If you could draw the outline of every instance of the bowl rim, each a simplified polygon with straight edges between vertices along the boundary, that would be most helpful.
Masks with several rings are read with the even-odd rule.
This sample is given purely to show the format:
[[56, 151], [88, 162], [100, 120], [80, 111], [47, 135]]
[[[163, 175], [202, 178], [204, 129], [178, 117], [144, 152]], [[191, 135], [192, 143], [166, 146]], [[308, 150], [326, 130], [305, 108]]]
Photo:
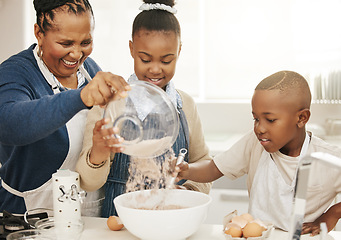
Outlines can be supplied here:
[[[183, 208], [177, 209], [142, 209], [131, 207], [126, 206], [119, 203], [119, 207], [126, 209], [132, 209], [137, 212], [148, 212], [146, 211], [164, 212], [175, 211], [173, 212], [182, 211], [189, 211], [196, 208], [201, 208], [211, 204], [213, 200], [211, 196], [208, 194], [197, 191], [188, 190], [176, 189], [158, 189], [156, 190], [173, 191], [179, 192], [186, 191], [190, 191], [191, 193], [203, 196], [207, 198], [206, 202], [199, 205], [194, 206], [190, 206], [182, 205]], [[137, 194], [143, 192], [148, 192], [155, 191], [155, 189], [150, 189], [146, 190], [139, 190], [132, 192], [124, 193], [118, 196], [113, 199], [113, 203], [117, 209], [117, 202], [122, 198], [127, 196], [128, 195], [132, 195]]]
[[6, 237], [6, 239], [8, 238], [20, 234], [18, 235], [25, 233], [31, 233], [32, 231], [32, 234], [22, 236], [25, 237], [23, 238], [34, 236], [42, 236], [43, 232], [42, 230], [34, 228], [30, 229], [25, 229], [9, 233]]

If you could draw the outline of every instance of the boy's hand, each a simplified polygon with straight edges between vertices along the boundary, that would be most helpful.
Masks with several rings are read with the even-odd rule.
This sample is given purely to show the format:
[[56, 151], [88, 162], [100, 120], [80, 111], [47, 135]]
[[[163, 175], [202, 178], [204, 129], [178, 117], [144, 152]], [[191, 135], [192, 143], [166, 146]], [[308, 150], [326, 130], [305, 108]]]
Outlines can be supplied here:
[[173, 176], [177, 176], [176, 181], [177, 182], [183, 179], [187, 179], [187, 178], [189, 175], [189, 168], [190, 168], [188, 163], [184, 161], [181, 162], [181, 163], [175, 166], [175, 170], [173, 174]]
[[184, 161], [176, 166], [173, 174], [174, 178], [176, 175], [177, 177], [176, 181], [181, 181], [179, 180], [184, 179], [202, 183], [205, 183], [214, 181], [219, 178], [223, 176], [223, 174], [217, 167], [212, 159], [206, 159], [208, 160], [204, 160], [195, 162], [188, 164], [188, 163]]
[[303, 223], [301, 235], [306, 234], [311, 233], [311, 236], [314, 236], [319, 234], [320, 232], [320, 224], [315, 222], [306, 222], [308, 223]]
[[98, 121], [97, 121], [94, 128], [93, 133], [93, 146], [90, 155], [90, 159], [89, 159], [92, 164], [99, 164], [106, 160], [110, 157], [110, 153], [112, 152], [114, 153], [121, 152], [124, 150], [120, 143], [122, 143], [124, 139], [122, 138], [117, 138], [113, 135], [118, 133], [118, 129], [112, 128], [108, 128], [104, 127], [110, 120], [106, 119], [102, 119]]
[[319, 234], [320, 232], [320, 224], [323, 222], [325, 222], [327, 226], [328, 232], [332, 230], [336, 225], [339, 219], [339, 218], [335, 212], [333, 210], [336, 208], [331, 207], [328, 211], [323, 214], [313, 222], [303, 223], [302, 229], [302, 233], [300, 234], [304, 234], [311, 233], [311, 236], [314, 236]]

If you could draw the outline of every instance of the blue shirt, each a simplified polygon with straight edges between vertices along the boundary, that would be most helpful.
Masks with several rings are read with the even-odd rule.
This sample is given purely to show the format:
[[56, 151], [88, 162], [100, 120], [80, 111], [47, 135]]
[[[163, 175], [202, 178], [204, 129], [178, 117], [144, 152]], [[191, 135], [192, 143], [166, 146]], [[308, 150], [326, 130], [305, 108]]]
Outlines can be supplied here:
[[[9, 58], [0, 65], [0, 161], [2, 165], [0, 169], [0, 176], [5, 183], [11, 187], [21, 192], [37, 188], [50, 179], [52, 174], [61, 166], [64, 161], [69, 149], [69, 141], [66, 124], [73, 116], [81, 110], [87, 108], [82, 101], [80, 95], [81, 89], [70, 90], [55, 94], [41, 73], [33, 54], [33, 50], [36, 44], [33, 44], [27, 49]], [[0, 211], [6, 210], [11, 212], [22, 213], [25, 211], [25, 205], [22, 198], [13, 195], [0, 186]], [[87, 58], [84, 63], [84, 66], [92, 78], [100, 70], [99, 66], [91, 59]]]

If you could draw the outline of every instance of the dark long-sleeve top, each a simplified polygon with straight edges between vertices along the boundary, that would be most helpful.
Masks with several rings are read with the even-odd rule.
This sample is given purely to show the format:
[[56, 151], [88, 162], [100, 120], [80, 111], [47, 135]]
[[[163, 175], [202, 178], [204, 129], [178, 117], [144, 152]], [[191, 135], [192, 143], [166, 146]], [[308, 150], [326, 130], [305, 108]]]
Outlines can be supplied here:
[[[69, 141], [66, 123], [76, 114], [80, 111], [87, 108], [82, 101], [80, 96], [81, 88], [54, 94], [50, 86], [40, 71], [33, 53], [35, 43], [27, 49], [13, 56], [1, 63], [0, 68], [0, 164], [1, 162], [0, 175], [1, 179], [9, 186], [21, 192], [37, 188], [47, 181], [56, 170], [62, 165], [69, 150]], [[15, 205], [15, 201], [11, 201], [11, 195], [0, 186], [0, 210], [10, 208], [8, 204]], [[84, 63], [85, 68], [92, 78], [100, 69], [98, 66], [91, 58], [87, 58]]]

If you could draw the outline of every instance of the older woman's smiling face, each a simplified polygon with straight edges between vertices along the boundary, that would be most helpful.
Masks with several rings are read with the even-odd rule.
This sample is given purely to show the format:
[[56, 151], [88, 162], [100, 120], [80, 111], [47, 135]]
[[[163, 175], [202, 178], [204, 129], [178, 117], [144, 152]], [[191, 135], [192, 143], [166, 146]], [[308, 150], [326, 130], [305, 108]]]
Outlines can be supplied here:
[[42, 58], [47, 67], [54, 76], [60, 81], [66, 78], [72, 77], [77, 71], [79, 67], [91, 53], [93, 48], [93, 32], [94, 26], [93, 17], [89, 11], [77, 15], [66, 11], [58, 11], [55, 15], [52, 28], [44, 33], [40, 29], [38, 25], [35, 25], [35, 34], [38, 41], [38, 44], [42, 51]]

